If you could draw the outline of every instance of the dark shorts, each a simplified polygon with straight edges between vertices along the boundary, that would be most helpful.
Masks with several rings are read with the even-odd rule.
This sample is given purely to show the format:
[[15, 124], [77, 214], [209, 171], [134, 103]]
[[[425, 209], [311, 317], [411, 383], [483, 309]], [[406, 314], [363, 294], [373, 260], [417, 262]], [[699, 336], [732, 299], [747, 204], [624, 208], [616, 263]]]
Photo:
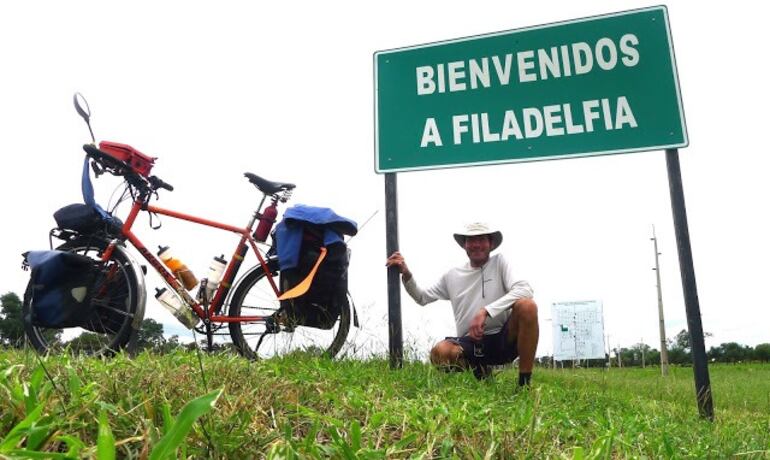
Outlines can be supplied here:
[[505, 325], [498, 333], [491, 335], [484, 335], [481, 341], [478, 342], [468, 336], [460, 337], [447, 337], [445, 339], [462, 347], [464, 356], [471, 366], [484, 365], [498, 365], [510, 363], [518, 357], [517, 341], [507, 342], [506, 333], [511, 317]]

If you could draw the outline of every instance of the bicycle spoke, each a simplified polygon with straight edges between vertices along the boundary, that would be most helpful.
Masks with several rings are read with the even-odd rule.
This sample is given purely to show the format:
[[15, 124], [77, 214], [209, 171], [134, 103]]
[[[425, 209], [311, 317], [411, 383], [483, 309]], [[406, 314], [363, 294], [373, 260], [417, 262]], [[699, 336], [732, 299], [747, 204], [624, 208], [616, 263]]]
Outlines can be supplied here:
[[134, 318], [134, 313], [127, 312], [124, 310], [116, 308], [111, 306], [105, 305], [100, 305], [100, 308], [108, 310], [118, 315], [119, 315], [130, 318]]

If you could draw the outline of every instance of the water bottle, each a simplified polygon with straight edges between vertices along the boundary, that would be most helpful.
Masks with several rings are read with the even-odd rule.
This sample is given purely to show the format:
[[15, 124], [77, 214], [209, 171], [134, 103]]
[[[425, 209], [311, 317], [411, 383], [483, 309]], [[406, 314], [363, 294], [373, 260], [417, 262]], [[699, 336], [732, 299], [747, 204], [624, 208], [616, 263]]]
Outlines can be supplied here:
[[227, 261], [225, 260], [223, 255], [218, 257], [214, 257], [209, 267], [206, 288], [206, 298], [211, 300], [214, 292], [217, 288], [221, 280], [227, 265]]
[[193, 329], [195, 327], [199, 320], [198, 316], [182, 301], [176, 293], [164, 287], [156, 290], [155, 298], [178, 320], [189, 329]]
[[169, 247], [167, 246], [163, 247], [159, 246], [158, 256], [161, 260], [171, 271], [183, 285], [187, 290], [191, 290], [197, 285], [198, 281], [190, 269], [180, 260], [174, 257]]
[[253, 235], [255, 240], [259, 242], [265, 242], [276, 219], [277, 213], [277, 204], [274, 200], [268, 207], [264, 209], [259, 219], [259, 223]]

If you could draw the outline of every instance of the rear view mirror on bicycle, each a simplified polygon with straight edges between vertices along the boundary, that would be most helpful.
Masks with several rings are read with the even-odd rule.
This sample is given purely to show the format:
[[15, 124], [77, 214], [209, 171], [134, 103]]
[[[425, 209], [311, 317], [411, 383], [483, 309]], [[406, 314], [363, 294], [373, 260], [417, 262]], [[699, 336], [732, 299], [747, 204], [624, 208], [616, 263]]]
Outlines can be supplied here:
[[[299, 350], [334, 356], [342, 349], [353, 317], [357, 327], [356, 311], [347, 291], [347, 274], [350, 255], [343, 237], [357, 233], [356, 223], [325, 208], [298, 205], [288, 209], [277, 227], [278, 205], [289, 201], [295, 184], [269, 181], [250, 172], [243, 175], [263, 195], [244, 228], [156, 206], [159, 190], [173, 191], [174, 187], [151, 173], [157, 159], [124, 144], [102, 141], [97, 146], [90, 123], [91, 112], [86, 100], [79, 93], [74, 96], [75, 111], [86, 121], [93, 142], [86, 145], [82, 180], [83, 202], [66, 206], [54, 213], [57, 225], [49, 234], [63, 242], [54, 250], [25, 252], [25, 263], [33, 270], [23, 303], [24, 328], [31, 344], [41, 352], [60, 346], [65, 336], [71, 348], [90, 354], [106, 355], [131, 346], [144, 318], [146, 298], [145, 269], [128, 250], [131, 246], [166, 282], [156, 290], [155, 298], [185, 326], [204, 334], [211, 350], [215, 336], [229, 335], [237, 352], [250, 359], [282, 355]], [[214, 257], [206, 278], [199, 281], [167, 246], [154, 256], [134, 231], [138, 214], [160, 215], [236, 234], [238, 241], [230, 258]], [[123, 220], [114, 215], [117, 205], [106, 211], [96, 202], [91, 181], [91, 167], [98, 176], [105, 173], [124, 179], [123, 197], [133, 204]], [[254, 254], [253, 266], [238, 277], [243, 262], [250, 248]]]

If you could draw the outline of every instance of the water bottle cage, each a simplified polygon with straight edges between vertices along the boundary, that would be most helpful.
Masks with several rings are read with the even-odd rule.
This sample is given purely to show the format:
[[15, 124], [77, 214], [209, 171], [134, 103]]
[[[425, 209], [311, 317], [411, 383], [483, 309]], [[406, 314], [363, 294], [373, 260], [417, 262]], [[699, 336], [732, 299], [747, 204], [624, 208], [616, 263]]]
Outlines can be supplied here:
[[207, 296], [206, 289], [208, 282], [207, 277], [200, 280], [199, 288], [196, 297], [199, 303], [205, 307], [208, 307], [210, 300]]

